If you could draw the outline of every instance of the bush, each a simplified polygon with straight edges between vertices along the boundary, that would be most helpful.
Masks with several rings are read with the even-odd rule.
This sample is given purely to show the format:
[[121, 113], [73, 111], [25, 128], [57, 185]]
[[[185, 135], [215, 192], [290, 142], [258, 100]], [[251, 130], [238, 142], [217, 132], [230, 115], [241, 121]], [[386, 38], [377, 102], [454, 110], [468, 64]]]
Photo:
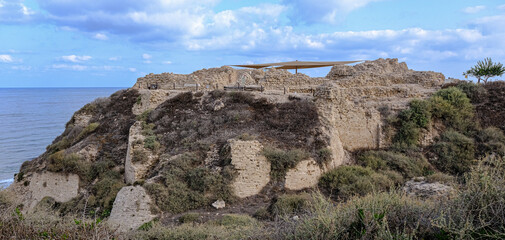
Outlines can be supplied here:
[[90, 123], [87, 127], [82, 130], [76, 138], [74, 142], [78, 142], [79, 141], [83, 138], [89, 134], [93, 132], [97, 129], [100, 124], [96, 122], [92, 123]]
[[144, 139], [144, 147], [151, 150], [156, 151], [160, 148], [161, 145], [160, 144], [157, 140], [156, 136], [152, 135], [147, 137]]
[[307, 212], [310, 206], [311, 199], [310, 195], [304, 193], [299, 194], [288, 194], [282, 195], [276, 198], [273, 203], [269, 207], [269, 211], [274, 217], [287, 215], [291, 215], [302, 214]]
[[275, 148], [267, 147], [263, 149], [263, 154], [271, 164], [271, 177], [276, 180], [280, 180], [284, 178], [286, 173], [289, 169], [293, 168], [301, 161], [308, 158], [310, 156], [302, 150], [297, 149], [293, 150], [285, 151]]
[[479, 132], [476, 137], [477, 145], [477, 153], [478, 157], [483, 157], [489, 154], [495, 153], [501, 156], [505, 156], [505, 136], [501, 129], [493, 127], [488, 128], [484, 129]]
[[177, 220], [181, 223], [188, 223], [197, 222], [199, 219], [201, 215], [198, 213], [188, 213], [183, 215]]
[[215, 172], [200, 166], [201, 162], [195, 154], [186, 153], [170, 161], [161, 172], [163, 173], [164, 181], [160, 183], [145, 184], [145, 186], [151, 196], [155, 201], [157, 206], [163, 211], [174, 213], [179, 213], [198, 208], [209, 204], [217, 199], [221, 199], [227, 201], [233, 201], [232, 192], [229, 183], [232, 177], [225, 174], [225, 166], [222, 172]]
[[47, 169], [52, 172], [57, 172], [72, 173], [76, 174], [80, 176], [81, 180], [88, 180], [88, 175], [91, 169], [91, 164], [87, 162], [83, 161], [79, 155], [74, 153], [66, 155], [64, 150], [62, 150], [52, 154], [48, 157], [48, 162]]
[[429, 100], [431, 104], [433, 116], [439, 119], [443, 120], [444, 124], [449, 128], [464, 132], [467, 132], [473, 128], [475, 128], [475, 123], [473, 119], [474, 115], [474, 108], [466, 94], [459, 89], [454, 87], [449, 88], [440, 90], [433, 95]]
[[424, 174], [430, 166], [427, 160], [421, 155], [410, 157], [400, 153], [384, 151], [367, 151], [360, 155], [357, 160], [359, 164], [365, 167], [368, 167], [376, 171], [382, 172], [389, 170], [398, 172], [406, 178], [412, 178], [414, 177], [423, 176]]
[[277, 234], [272, 237], [274, 239], [435, 239], [435, 234], [439, 231], [431, 226], [431, 219], [436, 217], [437, 211], [436, 205], [429, 201], [423, 201], [405, 196], [403, 193], [394, 191], [387, 193], [377, 193], [358, 198], [354, 198], [344, 203], [336, 204], [330, 201], [320, 194], [317, 193], [313, 195], [313, 203], [308, 214], [304, 215], [302, 221], [298, 221], [290, 220], [279, 225]]
[[136, 118], [138, 121], [142, 121], [145, 122], [148, 118], [150, 114], [152, 111], [152, 109], [147, 109], [149, 110], [146, 110], [136, 117]]
[[318, 158], [317, 159], [319, 164], [324, 164], [329, 163], [332, 159], [332, 153], [331, 149], [327, 148], [322, 148], [317, 151]]
[[372, 169], [359, 166], [341, 166], [322, 175], [319, 181], [319, 187], [333, 196], [340, 199], [347, 199], [354, 195], [358, 195], [363, 196], [374, 191], [383, 191], [388, 189], [394, 185], [393, 181], [386, 176], [382, 174], [374, 172]]
[[95, 195], [96, 203], [93, 205], [101, 207], [101, 212], [102, 217], [108, 217], [112, 209], [113, 204], [118, 192], [125, 186], [122, 176], [119, 172], [115, 171], [108, 171], [100, 177], [100, 179], [97, 183], [92, 186], [92, 190], [94, 197]]
[[483, 101], [486, 97], [487, 93], [486, 87], [485, 89], [481, 84], [476, 84], [472, 82], [466, 82], [466, 81], [460, 83], [456, 85], [456, 87], [466, 94], [469, 99], [470, 99], [472, 103], [479, 103]]
[[505, 235], [505, 174], [505, 160], [500, 157], [494, 156], [482, 159], [477, 166], [474, 166], [471, 171], [465, 177], [466, 184], [459, 195], [445, 206], [441, 216], [434, 221], [434, 225], [446, 232], [449, 233], [452, 239], [502, 239]]
[[148, 159], [148, 157], [147, 152], [141, 149], [136, 149], [132, 151], [134, 152], [133, 153], [132, 162], [135, 163], [145, 163]]
[[461, 175], [471, 169], [470, 168], [474, 159], [475, 149], [473, 139], [467, 137], [462, 134], [455, 131], [450, 130], [443, 133], [440, 140], [433, 145], [433, 150], [438, 157], [433, 163], [438, 169], [444, 172], [457, 175]]
[[408, 109], [402, 111], [398, 116], [399, 128], [393, 140], [396, 145], [401, 148], [415, 146], [418, 144], [420, 136], [420, 129], [428, 127], [431, 121], [431, 107], [429, 102], [420, 100], [413, 100], [409, 105]]
[[219, 220], [217, 222], [219, 225], [229, 227], [246, 226], [250, 226], [257, 225], [257, 221], [253, 218], [247, 215], [232, 214], [228, 214], [226, 215], [225, 215]]

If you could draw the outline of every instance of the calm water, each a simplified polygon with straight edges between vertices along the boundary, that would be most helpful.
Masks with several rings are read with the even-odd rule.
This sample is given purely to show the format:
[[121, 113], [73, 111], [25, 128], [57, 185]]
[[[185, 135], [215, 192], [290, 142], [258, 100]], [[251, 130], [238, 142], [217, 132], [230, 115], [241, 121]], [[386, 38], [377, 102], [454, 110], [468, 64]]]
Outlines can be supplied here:
[[65, 125], [70, 119], [73, 113], [96, 98], [109, 96], [121, 88], [45, 88], [37, 89], [33, 88], [13, 89], [4, 89], [0, 88], [0, 188], [8, 186], [13, 180], [13, 175], [19, 171], [19, 168], [24, 161], [30, 160], [38, 156], [44, 152], [47, 145], [51, 144], [54, 139], [64, 131]]

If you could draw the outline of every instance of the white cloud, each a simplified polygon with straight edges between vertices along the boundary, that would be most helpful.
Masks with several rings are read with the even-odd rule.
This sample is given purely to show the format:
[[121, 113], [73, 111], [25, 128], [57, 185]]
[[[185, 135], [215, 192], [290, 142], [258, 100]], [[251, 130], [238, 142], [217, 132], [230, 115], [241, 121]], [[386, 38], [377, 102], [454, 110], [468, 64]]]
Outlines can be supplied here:
[[475, 6], [467, 7], [463, 9], [463, 12], [469, 14], [473, 14], [477, 13], [486, 9], [486, 6], [482, 5], [478, 5], [480, 6]]
[[172, 64], [172, 61], [164, 61], [161, 63], [169, 65]]
[[34, 19], [35, 15], [36, 15], [34, 11], [29, 8], [24, 4], [22, 0], [11, 0], [7, 1], [1, 0], [0, 3], [0, 22], [17, 23], [27, 22]]
[[127, 69], [131, 72], [137, 72], [137, 69], [135, 68], [129, 68]]
[[83, 71], [88, 69], [88, 67], [86, 66], [80, 65], [76, 65], [58, 64], [53, 64], [52, 67], [54, 69], [63, 69], [68, 70]]
[[7, 63], [13, 62], [13, 60], [12, 56], [8, 55], [0, 55], [0, 62]]
[[142, 53], [142, 57], [144, 60], [148, 60], [152, 58], [152, 55], [145, 53], [143, 55]]
[[24, 66], [20, 65], [22, 66], [12, 66], [11, 69], [16, 70], [25, 71], [29, 71], [33, 68], [30, 66]]
[[291, 17], [293, 20], [311, 23], [321, 22], [328, 23], [335, 23], [342, 20], [346, 15], [355, 10], [363, 7], [373, 2], [384, 1], [382, 0], [283, 0], [284, 4], [291, 6], [293, 11]]
[[88, 61], [89, 60], [93, 58], [90, 56], [80, 56], [74, 55], [70, 55], [68, 56], [63, 56], [60, 58], [64, 61], [77, 63], [78, 62]]
[[116, 57], [111, 57], [107, 60], [114, 61], [118, 61], [122, 59], [123, 58], [119, 57], [115, 56]]
[[109, 39], [107, 35], [101, 33], [97, 33], [92, 37], [98, 40], [107, 40]]
[[497, 8], [500, 10], [505, 10], [505, 4], [501, 5], [500, 4]]

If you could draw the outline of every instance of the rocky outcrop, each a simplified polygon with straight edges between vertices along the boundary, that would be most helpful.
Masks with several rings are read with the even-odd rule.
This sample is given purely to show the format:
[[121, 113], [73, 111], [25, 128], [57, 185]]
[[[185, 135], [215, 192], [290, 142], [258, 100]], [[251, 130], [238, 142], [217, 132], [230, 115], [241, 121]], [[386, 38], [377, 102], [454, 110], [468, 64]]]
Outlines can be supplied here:
[[67, 202], [78, 195], [79, 187], [79, 176], [75, 174], [67, 174], [48, 172], [44, 172], [40, 173], [34, 173], [30, 176], [25, 176], [22, 181], [17, 182], [11, 185], [6, 191], [13, 191], [16, 198], [16, 202], [23, 205], [23, 212], [32, 212], [39, 202], [44, 198], [49, 197], [60, 203]]
[[170, 92], [166, 90], [154, 90], [140, 89], [139, 91], [140, 97], [137, 101], [132, 110], [132, 111], [135, 115], [139, 115], [143, 113], [143, 112], [147, 110], [156, 108], [158, 105], [167, 100], [170, 96]]
[[146, 192], [144, 188], [140, 186], [130, 186], [126, 187], [123, 187], [118, 193], [114, 202], [110, 217], [109, 216], [108, 222], [112, 227], [116, 228], [118, 232], [125, 232], [138, 229], [143, 224], [153, 220], [156, 216], [151, 213], [151, 206], [152, 202], [150, 196]]
[[318, 182], [319, 178], [323, 172], [319, 165], [316, 161], [312, 159], [308, 159], [298, 163], [295, 168], [288, 170], [285, 177], [285, 188], [289, 190], [299, 190], [316, 186]]
[[258, 194], [270, 181], [270, 172], [271, 168], [270, 163], [261, 153], [263, 146], [257, 141], [228, 140], [230, 149], [231, 163], [237, 172], [237, 176], [232, 183], [232, 188], [235, 195], [240, 198], [244, 198]]
[[436, 198], [445, 197], [449, 195], [453, 190], [453, 188], [449, 186], [437, 182], [433, 183], [427, 182], [424, 177], [419, 177], [409, 181], [405, 183], [403, 190], [409, 195], [418, 197], [423, 198]]
[[138, 121], [132, 125], [130, 129], [128, 146], [127, 153], [125, 161], [125, 182], [128, 184], [132, 184], [139, 180], [143, 180], [145, 176], [156, 161], [157, 157], [151, 150], [144, 147], [144, 143], [145, 137], [142, 133], [142, 122]]

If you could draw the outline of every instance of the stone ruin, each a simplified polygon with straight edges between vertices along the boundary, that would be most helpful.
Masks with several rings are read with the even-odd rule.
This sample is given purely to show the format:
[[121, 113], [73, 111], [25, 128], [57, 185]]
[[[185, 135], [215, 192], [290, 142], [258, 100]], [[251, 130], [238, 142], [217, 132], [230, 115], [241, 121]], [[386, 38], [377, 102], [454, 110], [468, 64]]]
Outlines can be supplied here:
[[[384, 123], [388, 117], [407, 107], [410, 100], [428, 98], [444, 84], [445, 78], [441, 73], [410, 70], [405, 63], [399, 63], [397, 59], [377, 59], [352, 66], [342, 65], [334, 66], [326, 77], [313, 78], [301, 73], [293, 74], [285, 70], [270, 69], [267, 71], [242, 69], [238, 70], [228, 67], [205, 69], [186, 75], [169, 73], [151, 74], [138, 79], [133, 88], [139, 90], [140, 96], [132, 110], [136, 116], [147, 110], [152, 109], [183, 91], [210, 91], [232, 86], [261, 86], [261, 92], [255, 92], [255, 97], [264, 97], [271, 102], [285, 102], [294, 97], [308, 99], [315, 103], [323, 130], [329, 138], [329, 147], [332, 159], [325, 166], [320, 166], [311, 158], [302, 161], [294, 168], [287, 171], [283, 186], [288, 190], [299, 190], [315, 186], [321, 174], [350, 161], [350, 153], [362, 149], [375, 149], [387, 147], [392, 143]], [[245, 141], [230, 139], [228, 143], [231, 150], [231, 163], [238, 171], [238, 175], [232, 184], [236, 197], [245, 198], [258, 194], [269, 181], [270, 164], [261, 154], [262, 144], [257, 141]], [[49, 196], [58, 201], [64, 202], [76, 196], [79, 190], [79, 180], [77, 176], [46, 172], [27, 177], [29, 181], [42, 182], [42, 186], [34, 184], [27, 188], [16, 182], [9, 188], [24, 198], [19, 200], [27, 206], [28, 212], [44, 197]], [[122, 231], [138, 228], [141, 224], [155, 218], [149, 209], [151, 200], [143, 188], [130, 186], [121, 190], [114, 203], [110, 223]], [[131, 162], [136, 148], [142, 147], [133, 144], [145, 137], [140, 130], [140, 122], [131, 125], [125, 165], [125, 183], [130, 184], [140, 181], [149, 181], [146, 171], [154, 166], [154, 153], [148, 152], [148, 161], [141, 164]], [[94, 151], [86, 150], [84, 158], [93, 158]], [[74, 116], [85, 122], [90, 120], [85, 116]], [[131, 216], [131, 221], [122, 221], [126, 215]], [[224, 106], [215, 106], [213, 110], [217, 111]], [[66, 189], [62, 193], [55, 189]]]

